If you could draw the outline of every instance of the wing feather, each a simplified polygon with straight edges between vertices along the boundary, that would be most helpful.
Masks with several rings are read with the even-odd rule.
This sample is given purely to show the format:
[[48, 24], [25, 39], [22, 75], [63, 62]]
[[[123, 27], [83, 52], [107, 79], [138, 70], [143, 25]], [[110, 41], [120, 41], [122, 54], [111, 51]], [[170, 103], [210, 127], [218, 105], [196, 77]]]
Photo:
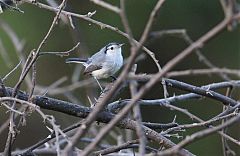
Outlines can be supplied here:
[[86, 74], [91, 74], [93, 71], [98, 70], [102, 68], [102, 66], [94, 65], [89, 65], [89, 66], [85, 68], [84, 72], [84, 76]]

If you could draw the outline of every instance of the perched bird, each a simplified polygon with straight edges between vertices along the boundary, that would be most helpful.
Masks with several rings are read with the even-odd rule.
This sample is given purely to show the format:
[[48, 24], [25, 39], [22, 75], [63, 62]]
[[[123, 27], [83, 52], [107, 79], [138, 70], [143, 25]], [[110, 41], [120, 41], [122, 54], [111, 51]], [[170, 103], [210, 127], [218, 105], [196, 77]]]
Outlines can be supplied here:
[[110, 78], [116, 79], [114, 76], [115, 73], [122, 67], [123, 63], [123, 59], [121, 47], [123, 44], [112, 42], [103, 47], [102, 49], [89, 58], [85, 59], [79, 58], [70, 58], [66, 59], [66, 63], [79, 63], [84, 65], [85, 67], [84, 74], [88, 74], [93, 76], [96, 80], [98, 79], [107, 78], [112, 77]]

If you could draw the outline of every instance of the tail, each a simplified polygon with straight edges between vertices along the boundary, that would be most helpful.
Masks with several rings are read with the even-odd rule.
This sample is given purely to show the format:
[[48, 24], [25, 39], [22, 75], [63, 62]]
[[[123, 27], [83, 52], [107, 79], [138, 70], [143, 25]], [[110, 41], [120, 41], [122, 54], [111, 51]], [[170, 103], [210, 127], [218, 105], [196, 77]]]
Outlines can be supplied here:
[[75, 58], [68, 58], [64, 61], [67, 63], [82, 63], [83, 64], [87, 62], [87, 59]]

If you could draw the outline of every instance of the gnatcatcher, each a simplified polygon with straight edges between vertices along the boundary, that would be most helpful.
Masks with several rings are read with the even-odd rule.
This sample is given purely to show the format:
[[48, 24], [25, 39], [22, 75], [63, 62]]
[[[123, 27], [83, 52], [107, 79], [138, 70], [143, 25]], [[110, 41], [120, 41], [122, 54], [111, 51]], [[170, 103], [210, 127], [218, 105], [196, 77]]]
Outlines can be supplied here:
[[110, 77], [115, 79], [114, 74], [122, 67], [123, 63], [123, 58], [121, 50], [121, 46], [125, 44], [121, 44], [113, 42], [114, 43], [110, 43], [105, 46], [98, 52], [89, 58], [85, 59], [79, 58], [70, 58], [66, 59], [66, 63], [80, 63], [84, 65], [85, 67], [84, 74], [88, 74], [93, 76], [96, 79], [108, 78]]

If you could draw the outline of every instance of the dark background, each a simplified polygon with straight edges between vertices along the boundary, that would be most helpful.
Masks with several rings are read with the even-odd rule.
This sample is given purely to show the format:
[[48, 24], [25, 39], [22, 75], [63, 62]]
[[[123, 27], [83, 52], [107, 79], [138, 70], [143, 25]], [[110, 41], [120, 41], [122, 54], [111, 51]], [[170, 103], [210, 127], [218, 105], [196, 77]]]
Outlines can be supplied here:
[[[154, 31], [173, 29], [185, 29], [192, 39], [196, 40], [212, 28], [222, 20], [224, 16], [221, 6], [218, 0], [187, 0], [181, 1], [167, 0], [159, 12], [152, 29]], [[127, 44], [123, 47], [123, 54], [126, 59], [129, 55], [129, 45], [127, 39], [114, 32], [89, 23], [83, 20], [74, 18], [76, 29], [73, 31], [71, 27], [61, 22], [54, 29], [42, 51], [65, 51], [72, 48], [79, 40], [81, 43], [80, 47], [70, 56], [81, 56], [85, 57], [93, 54], [106, 44], [113, 41], [122, 42]], [[48, 30], [55, 14], [53, 13], [29, 4], [24, 4], [19, 7], [25, 12], [23, 14], [15, 11], [7, 11], [0, 15], [0, 19], [6, 22], [13, 29], [20, 39], [25, 41], [24, 53], [27, 56], [32, 49], [36, 49]], [[202, 48], [201, 50], [206, 57], [210, 59], [212, 63], [221, 68], [225, 67], [239, 69], [239, 29], [237, 28], [230, 32], [226, 30], [215, 37]], [[62, 85], [63, 86], [71, 83], [71, 77], [76, 65], [69, 65], [64, 63], [65, 57], [61, 57], [50, 55], [38, 58], [37, 67], [37, 84], [43, 86], [47, 86], [65, 75], [69, 80]], [[157, 1], [153, 0], [132, 0], [126, 2], [127, 16], [135, 39], [139, 39], [144, 29], [150, 13]], [[161, 65], [162, 66], [188, 46], [183, 40], [176, 37], [168, 36], [163, 37], [146, 43], [147, 47], [154, 52]], [[120, 17], [116, 14], [93, 4], [85, 0], [79, 1], [68, 1], [67, 6], [67, 10], [82, 14], [86, 14], [95, 10], [98, 11], [92, 18], [113, 26], [123, 30]], [[22, 128], [15, 145], [18, 148], [24, 148], [36, 142], [40, 139], [46, 137], [49, 133], [43, 123], [42, 119], [34, 112], [27, 120], [27, 126]], [[172, 121], [176, 114], [178, 123], [192, 123], [191, 119], [180, 113], [175, 111], [160, 107], [146, 107], [141, 107], [144, 121], [166, 123]], [[176, 103], [179, 107], [187, 109], [194, 114], [206, 120], [220, 112], [222, 109], [222, 105], [212, 100], [194, 100], [186, 102]], [[186, 147], [195, 154], [200, 155], [207, 155], [215, 156], [222, 155], [220, 135], [213, 135], [194, 143]], [[7, 66], [0, 55], [0, 76], [2, 77], [10, 71], [19, 61], [15, 50], [11, 41], [6, 33], [0, 27], [0, 38], [10, 58], [11, 66]], [[177, 77], [176, 79], [196, 85], [202, 85], [210, 83], [222, 81], [220, 77], [215, 75], [207, 75], [202, 76], [197, 76]], [[207, 68], [203, 63], [199, 61], [194, 52], [172, 70], [180, 70], [200, 68]], [[145, 60], [138, 62], [138, 68], [137, 73], [154, 73], [158, 71], [153, 62], [148, 56]], [[43, 111], [49, 114], [54, 114], [58, 123], [64, 128], [79, 119], [67, 115], [50, 111]], [[158, 83], [143, 99], [157, 99], [163, 97], [162, 87]], [[85, 88], [75, 90], [74, 94], [79, 98], [79, 100], [89, 106]], [[20, 73], [19, 69], [4, 82], [8, 86], [13, 87], [17, 81]], [[0, 125], [5, 121], [8, 116], [4, 107], [0, 107], [0, 111], [1, 115], [0, 120]], [[239, 138], [239, 125], [230, 129], [230, 135]], [[0, 135], [0, 151], [3, 150], [7, 132]], [[182, 135], [190, 134], [200, 129], [196, 128], [180, 133]], [[128, 91], [124, 91], [119, 98], [129, 98]], [[179, 94], [179, 91], [170, 88], [170, 95]], [[106, 2], [119, 6], [119, 1], [108, 1]], [[64, 96], [52, 96], [66, 101], [67, 100]], [[236, 145], [230, 144], [237, 152], [240, 152]], [[81, 73], [80, 78], [86, 79]], [[231, 77], [235, 80], [239, 77]], [[23, 85], [22, 90], [27, 89]], [[174, 139], [177, 143], [180, 140]]]

